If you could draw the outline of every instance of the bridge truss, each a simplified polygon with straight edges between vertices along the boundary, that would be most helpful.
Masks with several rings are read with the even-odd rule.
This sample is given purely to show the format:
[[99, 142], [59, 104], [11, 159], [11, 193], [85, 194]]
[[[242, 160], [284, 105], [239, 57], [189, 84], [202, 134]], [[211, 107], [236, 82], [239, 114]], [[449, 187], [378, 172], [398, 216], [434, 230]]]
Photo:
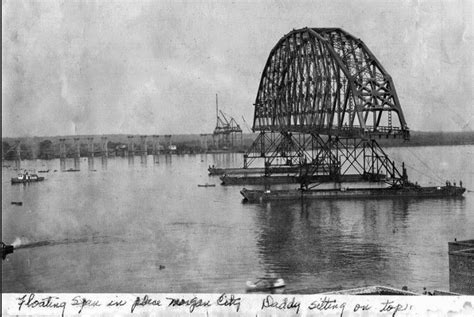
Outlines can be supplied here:
[[302, 185], [307, 185], [310, 179], [330, 181], [383, 181], [401, 185], [408, 182], [405, 167], [401, 173], [375, 140], [379, 138], [392, 138], [409, 139], [409, 132], [392, 79], [377, 59], [361, 40], [338, 28], [304, 28], [290, 32], [281, 39], [271, 51], [263, 71], [255, 102], [253, 131], [260, 133], [244, 157], [244, 169], [263, 159], [267, 177], [275, 166], [299, 166], [297, 174]]

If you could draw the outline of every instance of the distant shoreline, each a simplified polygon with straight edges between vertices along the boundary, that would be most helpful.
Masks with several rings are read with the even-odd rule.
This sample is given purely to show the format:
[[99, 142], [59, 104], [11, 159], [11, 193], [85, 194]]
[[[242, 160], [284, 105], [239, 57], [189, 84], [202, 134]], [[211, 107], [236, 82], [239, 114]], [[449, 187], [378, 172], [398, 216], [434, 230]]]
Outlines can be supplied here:
[[[55, 136], [51, 137], [28, 137], [14, 138], [8, 137], [2, 138], [2, 159], [9, 160], [13, 154], [12, 150], [19, 140], [21, 145], [22, 158], [29, 159], [43, 158], [44, 159], [59, 157], [60, 140], [64, 138], [69, 156], [73, 150], [74, 138], [81, 138], [81, 156], [86, 156], [82, 154], [87, 152], [87, 147], [88, 139], [92, 138], [95, 148], [100, 148], [105, 136], [107, 145], [111, 151], [121, 145], [125, 145], [129, 143], [132, 137], [134, 143], [139, 146], [142, 135], [120, 134], [110, 134], [108, 135]], [[401, 139], [381, 138], [374, 139], [383, 147], [409, 147], [432, 146], [451, 146], [474, 145], [474, 131], [464, 132], [435, 132], [411, 131], [410, 136], [410, 140], [406, 141]], [[164, 135], [159, 135], [157, 140], [162, 147], [166, 147], [170, 141], [178, 149], [173, 153], [182, 154], [195, 154], [206, 153], [206, 139], [209, 147], [207, 150], [212, 150], [212, 133], [205, 136], [198, 134], [181, 134], [179, 135], [171, 135], [171, 139], [166, 139]], [[257, 137], [257, 133], [244, 133], [242, 136], [242, 142], [240, 145], [240, 135], [237, 144], [233, 147], [228, 149], [229, 152], [245, 152]], [[151, 148], [151, 143], [155, 140], [152, 135], [148, 135], [146, 139], [149, 152]]]

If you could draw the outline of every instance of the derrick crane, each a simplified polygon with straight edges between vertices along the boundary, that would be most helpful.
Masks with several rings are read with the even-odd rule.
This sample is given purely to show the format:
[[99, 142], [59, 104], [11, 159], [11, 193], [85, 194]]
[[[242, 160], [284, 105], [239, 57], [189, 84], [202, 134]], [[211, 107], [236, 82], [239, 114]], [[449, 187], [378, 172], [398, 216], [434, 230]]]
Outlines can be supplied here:
[[240, 134], [240, 145], [242, 141], [242, 130], [239, 124], [235, 121], [233, 117], [228, 120], [226, 116], [218, 107], [218, 96], [216, 93], [216, 126], [213, 133], [214, 146], [218, 149], [227, 149], [235, 146], [235, 142]]

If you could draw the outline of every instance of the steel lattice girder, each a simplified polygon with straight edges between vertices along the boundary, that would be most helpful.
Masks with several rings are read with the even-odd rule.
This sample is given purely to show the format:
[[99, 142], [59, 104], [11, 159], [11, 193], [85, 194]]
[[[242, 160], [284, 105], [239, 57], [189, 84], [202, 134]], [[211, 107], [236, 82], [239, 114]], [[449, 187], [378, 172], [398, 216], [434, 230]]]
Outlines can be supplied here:
[[[281, 132], [285, 131], [349, 137], [371, 138], [382, 135], [409, 138], [409, 131], [391, 77], [362, 41], [338, 28], [305, 28], [290, 32], [281, 39], [272, 50], [265, 66], [260, 83], [255, 104], [253, 131]], [[397, 120], [392, 120], [392, 116], [396, 116]]]
[[308, 181], [313, 176], [329, 176], [325, 181], [340, 181], [344, 176], [359, 175], [363, 177], [357, 180], [387, 182], [393, 184], [402, 184], [405, 180], [403, 174], [398, 171], [394, 162], [387, 155], [374, 139], [370, 140], [363, 140], [359, 138], [342, 138], [331, 136], [321, 136], [317, 134], [307, 134], [283, 132], [273, 132], [267, 133], [262, 131], [244, 156], [244, 169], [253, 164], [263, 161], [263, 165], [269, 170], [265, 174], [271, 174], [274, 168], [294, 166], [298, 168], [288, 174], [297, 175], [303, 183]]

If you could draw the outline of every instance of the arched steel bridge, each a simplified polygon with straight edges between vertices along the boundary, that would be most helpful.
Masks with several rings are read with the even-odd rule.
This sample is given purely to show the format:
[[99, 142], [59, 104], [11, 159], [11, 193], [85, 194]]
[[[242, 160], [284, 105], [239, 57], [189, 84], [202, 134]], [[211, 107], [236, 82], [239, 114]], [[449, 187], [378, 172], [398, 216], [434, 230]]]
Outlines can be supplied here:
[[263, 165], [265, 176], [276, 176], [259, 178], [224, 176], [223, 182], [230, 184], [244, 183], [265, 185], [280, 182], [298, 182], [302, 184], [328, 182], [354, 182], [365, 181], [404, 184], [408, 181], [405, 167], [399, 172], [393, 160], [389, 158], [377, 142], [378, 137], [409, 139], [409, 130], [391, 77], [374, 55], [361, 40], [339, 28], [304, 28], [292, 31], [281, 38], [271, 51], [264, 67], [255, 102], [253, 131], [260, 133], [244, 156], [244, 169], [247, 176], [252, 170], [261, 171]]
[[388, 136], [408, 138], [409, 132], [392, 79], [377, 59], [362, 41], [343, 30], [338, 28], [305, 28], [292, 31], [279, 40], [271, 51], [263, 71], [255, 103], [253, 130], [261, 132], [295, 132], [344, 137], [351, 137], [371, 139], [376, 136]]

